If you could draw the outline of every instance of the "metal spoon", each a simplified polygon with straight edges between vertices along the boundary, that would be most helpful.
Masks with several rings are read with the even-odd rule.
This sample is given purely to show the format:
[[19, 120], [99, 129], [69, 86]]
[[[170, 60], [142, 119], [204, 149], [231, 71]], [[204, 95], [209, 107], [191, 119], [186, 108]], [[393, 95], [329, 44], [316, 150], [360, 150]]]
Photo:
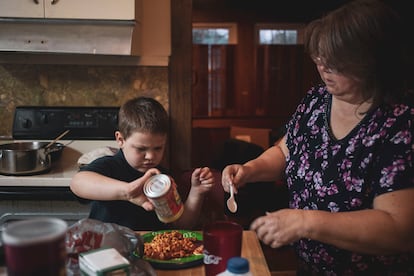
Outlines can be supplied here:
[[233, 188], [234, 190], [233, 183], [231, 183], [230, 186], [230, 196], [227, 201], [227, 208], [233, 213], [235, 213], [237, 210], [237, 204], [234, 197], [234, 193]]

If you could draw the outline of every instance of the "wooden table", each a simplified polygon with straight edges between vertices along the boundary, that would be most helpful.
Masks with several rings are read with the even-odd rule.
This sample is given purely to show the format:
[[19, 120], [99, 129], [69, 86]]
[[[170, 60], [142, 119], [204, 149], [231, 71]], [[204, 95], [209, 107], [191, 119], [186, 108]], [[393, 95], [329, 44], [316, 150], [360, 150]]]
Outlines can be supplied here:
[[[253, 275], [262, 276], [269, 276], [271, 275], [258, 239], [254, 231], [243, 231], [242, 250], [242, 257], [249, 259], [250, 269]], [[195, 267], [183, 269], [173, 270], [162, 270], [158, 269], [156, 270], [157, 276], [203, 276], [205, 272], [204, 269], [204, 265], [200, 265]]]
[[[243, 231], [242, 250], [242, 257], [249, 259], [250, 269], [253, 275], [258, 276], [269, 276], [271, 275], [264, 255], [258, 239], [254, 231]], [[204, 276], [204, 265], [200, 265], [195, 267], [183, 269], [173, 270], [156, 270], [157, 276]], [[0, 276], [5, 276], [7, 275], [5, 267], [0, 267]], [[138, 233], [145, 233], [144, 231]]]

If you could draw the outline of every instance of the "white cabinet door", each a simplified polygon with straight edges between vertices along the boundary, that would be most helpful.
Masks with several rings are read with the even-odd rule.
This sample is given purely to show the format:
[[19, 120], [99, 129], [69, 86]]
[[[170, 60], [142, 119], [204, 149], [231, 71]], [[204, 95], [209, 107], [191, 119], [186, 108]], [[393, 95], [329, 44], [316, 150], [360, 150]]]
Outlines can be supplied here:
[[39, 18], [44, 18], [44, 11], [43, 0], [0, 0], [0, 17], [16, 17]]
[[140, 3], [140, 0], [0, 0], [0, 17], [44, 18], [65, 19], [92, 19], [115, 20], [135, 20], [135, 2]]
[[118, 20], [135, 20], [135, 0], [54, 0], [45, 0], [45, 17], [48, 18], [83, 19], [95, 19]]

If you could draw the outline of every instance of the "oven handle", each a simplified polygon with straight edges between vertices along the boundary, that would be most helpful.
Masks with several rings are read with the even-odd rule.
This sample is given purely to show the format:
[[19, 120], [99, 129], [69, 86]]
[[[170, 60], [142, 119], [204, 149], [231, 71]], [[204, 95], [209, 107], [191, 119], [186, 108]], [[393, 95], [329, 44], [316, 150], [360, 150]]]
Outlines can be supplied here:
[[78, 200], [76, 196], [72, 192], [69, 187], [28, 187], [8, 186], [0, 187], [0, 200], [61, 200]]

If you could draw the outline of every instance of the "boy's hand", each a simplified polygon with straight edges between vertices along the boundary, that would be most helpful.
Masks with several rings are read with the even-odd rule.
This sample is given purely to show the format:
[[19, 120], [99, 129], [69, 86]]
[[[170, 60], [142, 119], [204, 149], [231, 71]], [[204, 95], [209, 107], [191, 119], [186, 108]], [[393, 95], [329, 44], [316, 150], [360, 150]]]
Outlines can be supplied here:
[[209, 168], [208, 167], [204, 167], [202, 168], [198, 168], [193, 171], [191, 179], [192, 188], [194, 188], [201, 194], [203, 194], [209, 191], [213, 186], [215, 182], [215, 179], [213, 174]]
[[157, 174], [161, 173], [157, 169], [153, 168], [153, 169], [148, 170], [143, 176], [129, 183], [128, 188], [127, 197], [130, 202], [140, 206], [144, 208], [145, 210], [149, 211], [154, 210], [154, 206], [153, 205], [148, 199], [143, 192], [143, 189], [144, 185], [149, 178], [156, 174]]

